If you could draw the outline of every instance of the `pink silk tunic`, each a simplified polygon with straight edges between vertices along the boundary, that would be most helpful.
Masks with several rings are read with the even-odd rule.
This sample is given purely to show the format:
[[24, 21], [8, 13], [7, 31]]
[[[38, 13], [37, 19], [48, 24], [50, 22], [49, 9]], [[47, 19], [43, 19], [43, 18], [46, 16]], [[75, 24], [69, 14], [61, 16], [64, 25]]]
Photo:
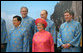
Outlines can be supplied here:
[[32, 42], [32, 52], [54, 52], [54, 43], [53, 38], [51, 34], [52, 33], [47, 32], [49, 31], [42, 30], [41, 32], [38, 32], [34, 34]]

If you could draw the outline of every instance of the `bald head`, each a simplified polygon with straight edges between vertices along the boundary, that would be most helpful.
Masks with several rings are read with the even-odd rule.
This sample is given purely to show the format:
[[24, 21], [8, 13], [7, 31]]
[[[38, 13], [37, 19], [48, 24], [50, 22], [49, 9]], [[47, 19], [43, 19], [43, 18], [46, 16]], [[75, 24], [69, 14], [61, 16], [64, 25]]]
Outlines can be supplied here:
[[41, 10], [43, 11], [47, 14], [49, 13], [45, 10]]

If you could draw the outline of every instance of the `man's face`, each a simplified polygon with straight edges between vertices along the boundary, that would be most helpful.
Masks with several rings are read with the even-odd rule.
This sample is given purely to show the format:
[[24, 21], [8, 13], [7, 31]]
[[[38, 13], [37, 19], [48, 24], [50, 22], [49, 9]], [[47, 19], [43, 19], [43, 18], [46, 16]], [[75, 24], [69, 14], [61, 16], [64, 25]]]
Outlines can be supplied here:
[[71, 21], [72, 17], [69, 13], [64, 13], [64, 17], [66, 21], [67, 22]]
[[22, 8], [21, 10], [21, 14], [23, 18], [27, 16], [27, 12], [28, 13], [26, 8]]
[[17, 20], [17, 18], [13, 18], [13, 25], [16, 27], [20, 25], [20, 21]]
[[47, 19], [47, 15], [45, 11], [41, 11], [41, 15], [40, 13], [41, 18]]

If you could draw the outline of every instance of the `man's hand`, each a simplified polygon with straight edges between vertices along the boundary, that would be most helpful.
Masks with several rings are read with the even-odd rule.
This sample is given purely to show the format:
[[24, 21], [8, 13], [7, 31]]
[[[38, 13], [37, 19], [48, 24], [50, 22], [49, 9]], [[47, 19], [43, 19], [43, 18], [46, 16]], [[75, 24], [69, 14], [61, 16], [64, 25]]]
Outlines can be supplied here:
[[68, 43], [65, 45], [67, 45], [66, 48], [68, 48], [72, 45]]
[[72, 45], [68, 43], [67, 44], [63, 44], [62, 47], [64, 48], [68, 48]]
[[66, 48], [66, 44], [63, 44], [62, 47], [65, 48]]
[[4, 49], [5, 48], [4, 45], [1, 45], [1, 49]]

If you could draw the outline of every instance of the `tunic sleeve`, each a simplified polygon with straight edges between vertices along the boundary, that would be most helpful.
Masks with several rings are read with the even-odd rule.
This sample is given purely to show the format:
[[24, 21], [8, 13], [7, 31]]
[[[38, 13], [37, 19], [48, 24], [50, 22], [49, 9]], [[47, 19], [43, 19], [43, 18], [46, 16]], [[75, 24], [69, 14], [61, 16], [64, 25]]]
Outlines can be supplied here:
[[31, 31], [32, 29], [31, 33], [32, 31], [32, 34], [31, 38], [32, 38], [34, 34], [35, 25], [34, 21], [36, 20], [32, 20]]
[[54, 52], [54, 43], [52, 35], [51, 34], [50, 38], [51, 50], [51, 52]]
[[29, 38], [27, 34], [27, 31], [25, 31], [23, 35], [23, 52], [29, 52]]
[[73, 40], [69, 42], [70, 44], [76, 47], [78, 47], [80, 44], [81, 35], [82, 29], [80, 23], [79, 23], [76, 28], [75, 32], [75, 36]]
[[61, 26], [59, 29], [59, 32], [57, 36], [57, 47], [60, 47], [63, 43], [62, 44], [61, 33]]
[[54, 43], [55, 45], [56, 43], [56, 31], [54, 23], [53, 23], [51, 27], [51, 31], [50, 31], [53, 37]]
[[6, 53], [7, 52], [11, 51], [10, 50], [10, 45], [11, 35], [12, 31], [10, 29], [7, 37], [6, 39], [7, 43]]
[[34, 43], [35, 45], [33, 38], [32, 41], [32, 52], [36, 52], [34, 50]]
[[[2, 38], [1, 39], [3, 43], [7, 43], [7, 39], [8, 35], [7, 33], [6, 24], [5, 20], [3, 20], [1, 28], [2, 32], [1, 34], [2, 36], [1, 35]], [[2, 34], [2, 33], [3, 33], [4, 34]]]

